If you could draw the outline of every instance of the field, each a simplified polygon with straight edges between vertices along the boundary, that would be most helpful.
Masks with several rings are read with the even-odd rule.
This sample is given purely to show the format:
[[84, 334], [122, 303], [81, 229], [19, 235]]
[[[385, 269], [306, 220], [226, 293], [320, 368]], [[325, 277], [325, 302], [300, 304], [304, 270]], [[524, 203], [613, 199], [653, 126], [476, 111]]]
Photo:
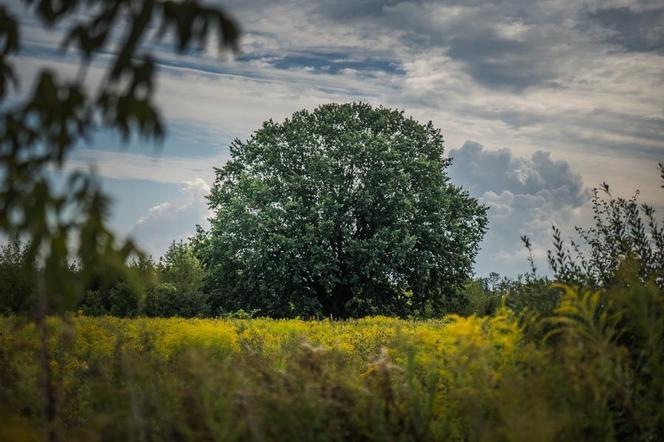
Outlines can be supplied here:
[[[639, 396], [637, 375], [630, 369], [628, 351], [614, 340], [606, 319], [592, 313], [598, 300], [569, 292], [562, 309], [588, 323], [584, 333], [558, 332], [555, 345], [542, 341], [539, 322], [503, 309], [491, 317], [448, 317], [438, 320], [412, 321], [378, 317], [343, 322], [257, 319], [160, 319], [69, 316], [47, 320], [48, 344], [54, 393], [52, 428], [61, 440], [565, 440], [622, 438], [616, 427], [647, 433], [662, 417]], [[40, 364], [40, 338], [35, 324], [18, 317], [0, 317], [0, 418], [0, 440], [38, 440], [44, 435], [42, 368]], [[591, 308], [589, 322], [583, 319], [583, 308]]]

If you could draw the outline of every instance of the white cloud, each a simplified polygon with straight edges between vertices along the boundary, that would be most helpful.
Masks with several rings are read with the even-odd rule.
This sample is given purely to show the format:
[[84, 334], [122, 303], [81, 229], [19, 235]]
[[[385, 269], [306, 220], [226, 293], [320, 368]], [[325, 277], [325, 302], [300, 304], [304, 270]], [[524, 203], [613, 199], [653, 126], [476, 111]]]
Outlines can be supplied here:
[[477, 143], [467, 141], [461, 148], [449, 151], [453, 161], [449, 171], [453, 182], [467, 189], [489, 207], [489, 230], [486, 235], [477, 261], [476, 270], [480, 275], [494, 271], [509, 275], [527, 272], [526, 252], [521, 245], [520, 237], [525, 234], [531, 239], [537, 264], [541, 271], [546, 272], [546, 251], [551, 247], [551, 226], [556, 223], [566, 235], [573, 232], [573, 225], [586, 225], [589, 221], [589, 193], [583, 184], [580, 176], [574, 173], [566, 161], [552, 159], [551, 153], [538, 151], [528, 158], [514, 156], [510, 149], [489, 150]]
[[194, 234], [196, 224], [207, 226], [207, 220], [210, 215], [205, 197], [210, 193], [210, 187], [202, 178], [182, 183], [181, 194], [175, 200], [161, 203], [149, 209], [148, 213], [139, 219], [133, 229], [130, 236], [134, 238], [137, 243], [155, 257], [162, 256], [172, 241], [185, 240]]

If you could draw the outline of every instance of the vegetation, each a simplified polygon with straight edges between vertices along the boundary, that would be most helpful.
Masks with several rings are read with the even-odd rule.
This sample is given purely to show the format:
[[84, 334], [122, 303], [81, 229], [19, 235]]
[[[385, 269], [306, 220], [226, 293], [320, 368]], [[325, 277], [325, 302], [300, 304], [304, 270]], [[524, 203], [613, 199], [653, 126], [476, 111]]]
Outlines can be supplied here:
[[[38, 23], [49, 29], [57, 25], [67, 26], [61, 46], [63, 50], [73, 49], [80, 57], [80, 70], [77, 76], [58, 75], [48, 68], [38, 72], [32, 91], [19, 90], [14, 57], [22, 47], [20, 22], [5, 5], [0, 5], [0, 177], [0, 232], [11, 238], [21, 238], [27, 241], [26, 260], [39, 263], [40, 271], [35, 274], [35, 293], [39, 299], [39, 316], [75, 306], [88, 285], [93, 284], [101, 272], [122, 273], [133, 290], [140, 290], [140, 279], [130, 273], [126, 265], [129, 258], [141, 255], [132, 242], [117, 240], [106, 224], [109, 202], [95, 178], [89, 172], [77, 171], [67, 174], [63, 169], [70, 153], [80, 141], [88, 139], [101, 128], [119, 133], [126, 140], [135, 135], [157, 140], [163, 136], [165, 128], [153, 101], [156, 62], [145, 39], [156, 43], [167, 39], [179, 54], [206, 44], [211, 37], [216, 37], [221, 47], [235, 47], [238, 36], [237, 26], [221, 9], [192, 2], [178, 2], [167, 0], [65, 0], [24, 0], [25, 5]], [[104, 61], [107, 71], [99, 82], [88, 81], [86, 68], [100, 53], [109, 59]], [[64, 175], [67, 184], [61, 192], [52, 184], [48, 174], [57, 169]]]
[[202, 290], [204, 272], [202, 266], [194, 254], [191, 246], [182, 242], [174, 242], [156, 265], [150, 258], [135, 259], [129, 266], [133, 272], [141, 277], [144, 291], [140, 291], [131, 287], [122, 275], [113, 277], [108, 275], [100, 276], [87, 289], [77, 307], [83, 314], [95, 316], [108, 315], [123, 317], [133, 317], [138, 315], [168, 317], [177, 316], [188, 317], [203, 316], [209, 313], [208, 297]]
[[[67, 316], [48, 320], [55, 391], [59, 404], [53, 424], [57, 435], [64, 440], [460, 440], [657, 440], [664, 430], [664, 301], [656, 285], [641, 283], [630, 261], [619, 268], [624, 284], [604, 293], [565, 288], [561, 303], [549, 319], [533, 320], [500, 307], [492, 316], [448, 316], [439, 320], [411, 321], [382, 317], [345, 321], [320, 321], [249, 319], [123, 319], [108, 317]], [[42, 398], [36, 373], [39, 369], [39, 339], [34, 325], [16, 316], [0, 319], [0, 412], [2, 440], [28, 440], [38, 437], [44, 426], [40, 411]]]
[[18, 239], [15, 238], [5, 244], [0, 246], [0, 313], [8, 314], [13, 313], [25, 314], [31, 310], [34, 306], [34, 280], [35, 266], [28, 253], [28, 246]]
[[208, 314], [210, 309], [207, 295], [202, 291], [204, 272], [202, 265], [193, 252], [192, 247], [186, 244], [174, 242], [163, 257], [156, 269], [158, 283], [149, 288], [144, 302], [143, 313], [148, 316], [159, 316], [163, 317], [180, 316], [185, 317], [204, 316]]
[[460, 188], [450, 183], [445, 171], [450, 161], [444, 157], [442, 134], [430, 123], [422, 125], [398, 111], [361, 103], [323, 105], [312, 111], [298, 111], [282, 123], [268, 121], [246, 141], [236, 140], [231, 146], [231, 159], [220, 169], [216, 169], [216, 178], [209, 197], [210, 208], [214, 211], [211, 230], [201, 239], [200, 255], [209, 273], [206, 286], [216, 307], [225, 311], [257, 309], [263, 315], [285, 317], [318, 315], [337, 318], [373, 314], [410, 315], [436, 315], [459, 307], [458, 291], [468, 278], [487, 222], [486, 208]]
[[[663, 228], [654, 216], [654, 210], [647, 205], [639, 204], [636, 196], [630, 199], [613, 198], [604, 186], [605, 198], [601, 198], [599, 190], [595, 190], [593, 204], [595, 225], [590, 227], [576, 227], [581, 239], [586, 241], [584, 248], [573, 240], [571, 250], [565, 246], [558, 229], [554, 228], [554, 249], [548, 253], [553, 278], [538, 276], [531, 253], [531, 271], [515, 278], [503, 277], [494, 273], [487, 277], [470, 279], [457, 292], [459, 298], [455, 311], [465, 315], [492, 315], [503, 305], [518, 313], [529, 311], [545, 316], [551, 315], [558, 304], [563, 291], [553, 285], [554, 281], [594, 289], [607, 289], [619, 283], [617, 269], [620, 263], [629, 257], [639, 264], [638, 273], [642, 281], [651, 280], [661, 288], [663, 271], [662, 262]], [[225, 276], [217, 270], [203, 264], [204, 257], [211, 259], [211, 232], [200, 231], [188, 242], [174, 243], [156, 265], [150, 258], [142, 257], [133, 261], [129, 266], [133, 273], [140, 276], [145, 292], [134, 289], [123, 274], [109, 272], [90, 281], [82, 298], [74, 309], [89, 315], [110, 315], [130, 317], [139, 315], [168, 317], [175, 316], [192, 317], [243, 316], [266, 316], [266, 311], [238, 302], [238, 307], [232, 309], [220, 307], [219, 294], [210, 288], [216, 279]], [[13, 240], [0, 249], [0, 299], [3, 312], [20, 314], [35, 311], [34, 276], [37, 271], [33, 263], [28, 261], [25, 244], [19, 240]], [[421, 317], [428, 313], [414, 309], [400, 313], [404, 316]], [[603, 265], [615, 267], [612, 274], [597, 272]], [[523, 237], [524, 245], [530, 250], [530, 239]], [[606, 250], [615, 251], [607, 255]]]
[[[593, 194], [594, 226], [576, 229], [581, 240], [566, 245], [554, 226], [554, 248], [548, 255], [554, 281], [538, 276], [531, 253], [531, 272], [513, 280], [495, 276], [470, 280], [473, 260], [486, 226], [486, 208], [448, 181], [440, 131], [405, 117], [401, 112], [360, 103], [323, 105], [312, 112], [300, 111], [281, 124], [268, 121], [249, 140], [233, 142], [231, 160], [217, 172], [209, 203], [214, 212], [211, 230], [173, 245], [156, 264], [128, 242], [120, 243], [105, 225], [109, 203], [91, 174], [74, 172], [62, 192], [53, 189], [47, 174], [63, 167], [76, 142], [103, 128], [159, 140], [165, 130], [152, 101], [155, 64], [144, 38], [172, 38], [178, 53], [203, 44], [215, 30], [223, 47], [236, 44], [237, 27], [221, 10], [194, 2], [147, 0], [78, 1], [27, 0], [40, 24], [71, 23], [62, 48], [76, 47], [82, 57], [80, 74], [74, 80], [41, 71], [31, 92], [17, 91], [12, 58], [20, 48], [20, 25], [4, 5], [0, 11], [0, 233], [11, 239], [0, 248], [0, 440], [468, 440], [660, 440], [664, 431], [664, 231], [651, 207], [632, 199], [613, 198], [607, 185]], [[84, 67], [103, 51], [110, 69], [93, 91], [87, 88]], [[253, 318], [268, 315], [276, 317], [332, 317], [325, 320]]]
[[[594, 189], [592, 202], [594, 215], [594, 225], [587, 228], [575, 227], [582, 243], [571, 241], [571, 250], [565, 244], [558, 229], [553, 226], [554, 249], [548, 252], [548, 261], [556, 279], [560, 281], [594, 287], [606, 287], [614, 283], [618, 274], [616, 270], [627, 255], [638, 259], [639, 265], [639, 276], [645, 280], [652, 278], [664, 289], [664, 226], [656, 219], [654, 208], [647, 204], [638, 202], [638, 190], [631, 199], [612, 196], [609, 185], [604, 183], [601, 189]], [[660, 173], [664, 180], [664, 163], [659, 163]], [[607, 198], [602, 198], [600, 192], [605, 194]]]
[[535, 312], [543, 316], [548, 316], [552, 314], [557, 306], [561, 295], [561, 290], [552, 285], [552, 281], [546, 277], [541, 277], [531, 274], [519, 275], [513, 278], [504, 277], [494, 273], [486, 277], [474, 278], [467, 283], [462, 292], [465, 299], [463, 311], [464, 315], [490, 315], [495, 313], [500, 306], [508, 306], [513, 312], [522, 313], [527, 310]]

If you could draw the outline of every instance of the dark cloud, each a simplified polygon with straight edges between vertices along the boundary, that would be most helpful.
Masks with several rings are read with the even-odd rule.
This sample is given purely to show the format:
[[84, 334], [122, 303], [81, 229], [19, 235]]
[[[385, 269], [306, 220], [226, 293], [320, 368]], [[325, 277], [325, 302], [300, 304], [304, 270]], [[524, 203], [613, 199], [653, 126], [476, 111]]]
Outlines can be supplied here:
[[557, 75], [557, 65], [554, 59], [566, 34], [556, 28], [540, 26], [533, 4], [516, 0], [507, 5], [497, 3], [452, 1], [440, 2], [368, 0], [360, 3], [357, 8], [355, 2], [323, 2], [315, 10], [326, 19], [341, 23], [371, 24], [384, 31], [401, 33], [405, 42], [419, 48], [436, 47], [464, 65], [468, 74], [477, 82], [488, 87], [521, 90], [535, 85], [551, 82]]
[[507, 88], [519, 90], [553, 81], [557, 75], [553, 65], [549, 62], [553, 57], [539, 57], [533, 56], [539, 52], [549, 52], [551, 48], [543, 47], [539, 48], [531, 43], [503, 39], [488, 31], [484, 35], [480, 34], [467, 36], [463, 39], [457, 39], [451, 42], [448, 54], [455, 59], [462, 61], [468, 72], [474, 80], [488, 87]]
[[463, 187], [489, 207], [489, 230], [482, 244], [482, 249], [478, 257], [476, 269], [480, 275], [493, 271], [511, 275], [527, 271], [527, 262], [520, 244], [520, 236], [526, 234], [532, 239], [540, 266], [544, 269], [543, 257], [550, 240], [550, 228], [553, 223], [562, 223], [569, 226], [575, 209], [582, 207], [588, 202], [589, 194], [579, 175], [573, 172], [566, 161], [553, 160], [549, 152], [537, 151], [528, 158], [514, 156], [510, 149], [490, 150], [475, 142], [468, 141], [460, 148], [451, 150], [449, 154], [453, 161], [449, 171], [452, 182]]
[[366, 0], [340, 1], [332, 0], [330, 1], [322, 1], [317, 6], [317, 11], [322, 15], [335, 20], [348, 20], [360, 18], [375, 17], [381, 15], [386, 7], [394, 6], [403, 3], [418, 4], [422, 2], [418, 1], [388, 0]]
[[601, 9], [588, 13], [587, 18], [592, 22], [607, 30], [606, 41], [623, 46], [627, 51], [646, 52], [653, 51], [664, 52], [664, 6], [657, 9], [642, 10], [636, 11], [626, 7]]
[[[350, 58], [347, 53], [339, 52], [325, 52], [303, 51], [296, 54], [290, 54], [279, 56], [273, 56], [268, 59], [267, 63], [274, 67], [281, 69], [309, 69], [313, 71], [335, 74], [348, 69], [363, 72], [381, 72], [400, 75], [404, 73], [399, 60], [371, 56], [358, 58]], [[247, 54], [240, 57], [239, 61], [261, 60], [262, 56], [254, 54]]]
[[450, 175], [453, 181], [467, 189], [476, 197], [481, 197], [487, 192], [499, 193], [507, 191], [513, 194], [534, 195], [544, 191], [549, 192], [555, 204], [561, 206], [569, 205], [580, 206], [588, 199], [580, 176], [572, 171], [568, 163], [562, 160], [552, 160], [550, 152], [536, 151], [530, 158], [514, 157], [510, 149], [488, 150], [476, 142], [468, 141], [461, 148], [450, 150], [449, 155], [453, 160]]
[[[647, 2], [633, 1], [631, 7], [590, 7], [586, 1], [548, 2], [525, 0], [500, 0], [489, 2], [481, 0], [303, 0], [272, 2], [265, 0], [228, 0], [222, 4], [246, 19], [246, 31], [250, 34], [258, 30], [251, 27], [253, 15], [259, 15], [263, 23], [290, 14], [307, 23], [320, 28], [346, 26], [367, 37], [367, 45], [360, 49], [367, 68], [398, 75], [403, 74], [386, 55], [384, 45], [371, 45], [383, 36], [399, 40], [401, 52], [405, 49], [421, 55], [437, 51], [450, 57], [461, 65], [466, 73], [477, 83], [487, 88], [507, 90], [520, 93], [532, 87], [560, 87], [560, 78], [587, 58], [589, 53], [596, 54], [609, 49], [601, 46], [620, 44], [628, 51], [661, 51], [664, 43], [664, 7], [647, 6]], [[334, 69], [340, 66], [326, 62], [328, 48], [312, 49], [307, 55], [295, 48], [282, 47], [277, 60], [277, 67], [287, 68], [292, 65], [307, 62], [316, 69]], [[348, 47], [340, 40], [338, 46], [349, 52], [357, 51], [358, 47]], [[305, 47], [308, 36], [302, 35], [300, 40]], [[299, 32], [298, 22], [292, 32]]]

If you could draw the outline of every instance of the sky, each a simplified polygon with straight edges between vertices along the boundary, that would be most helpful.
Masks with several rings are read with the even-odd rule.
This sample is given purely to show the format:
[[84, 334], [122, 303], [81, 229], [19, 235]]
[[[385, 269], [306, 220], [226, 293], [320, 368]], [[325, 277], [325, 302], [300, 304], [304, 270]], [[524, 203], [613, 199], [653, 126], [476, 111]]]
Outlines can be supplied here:
[[[446, 154], [454, 159], [448, 171], [452, 179], [489, 207], [489, 229], [474, 267], [478, 276], [494, 272], [512, 276], [529, 270], [526, 255], [519, 238], [525, 234], [531, 238], [538, 268], [544, 273], [553, 223], [570, 235], [574, 226], [592, 222], [591, 189], [607, 181], [618, 195], [629, 196], [639, 188], [641, 200], [664, 212], [664, 190], [659, 187], [656, 162], [664, 160], [664, 3], [660, 1], [599, 0], [409, 1], [387, 0], [232, 0], [218, 3], [238, 21], [243, 32], [239, 55], [218, 54], [214, 42], [194, 55], [174, 56], [167, 43], [153, 48], [159, 62], [156, 100], [167, 123], [168, 135], [161, 146], [136, 140], [127, 147], [115, 134], [102, 132], [71, 155], [67, 170], [94, 167], [114, 202], [111, 224], [119, 235], [132, 237], [154, 257], [159, 257], [173, 240], [186, 239], [198, 224], [205, 226], [210, 215], [205, 197], [214, 178], [213, 167], [221, 167], [229, 157], [228, 145], [235, 138], [246, 139], [268, 118], [279, 122], [296, 111], [326, 103], [358, 101], [400, 109], [421, 122], [433, 121], [445, 137]], [[29, 86], [37, 71], [47, 65], [63, 76], [75, 74], [79, 61], [75, 53], [58, 52], [63, 29], [44, 30], [24, 8], [10, 4], [21, 18], [24, 44], [16, 61], [23, 87]], [[88, 79], [102, 77], [103, 57], [90, 65]]]

